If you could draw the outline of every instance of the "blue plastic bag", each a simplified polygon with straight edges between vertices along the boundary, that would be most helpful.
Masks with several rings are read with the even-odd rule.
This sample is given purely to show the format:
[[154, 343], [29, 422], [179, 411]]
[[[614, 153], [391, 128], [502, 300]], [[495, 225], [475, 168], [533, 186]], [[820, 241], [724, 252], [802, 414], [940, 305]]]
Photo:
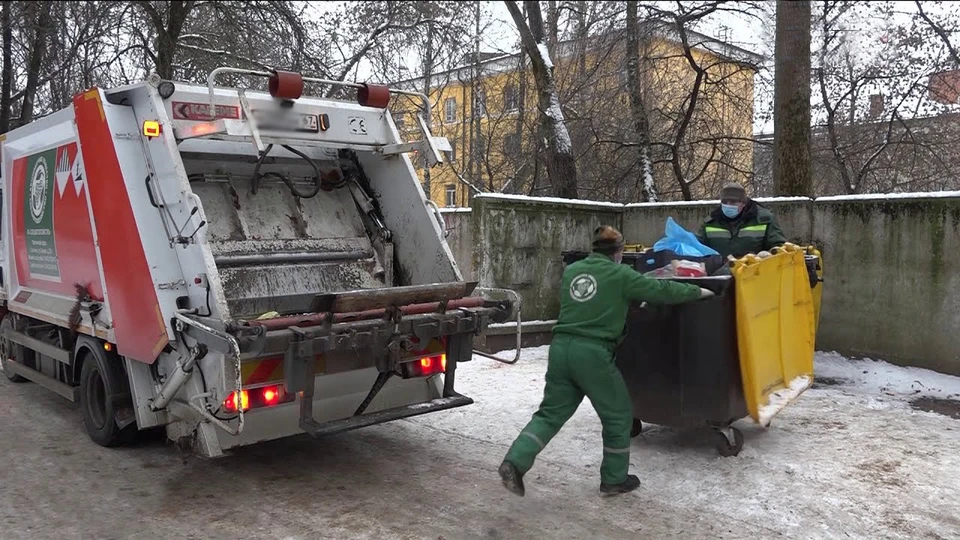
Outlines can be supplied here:
[[681, 256], [695, 256], [700, 257], [714, 255], [720, 255], [717, 251], [701, 243], [696, 236], [696, 235], [684, 229], [675, 222], [672, 217], [668, 217], [666, 222], [665, 231], [665, 237], [656, 242], [653, 247], [654, 252], [669, 250]]

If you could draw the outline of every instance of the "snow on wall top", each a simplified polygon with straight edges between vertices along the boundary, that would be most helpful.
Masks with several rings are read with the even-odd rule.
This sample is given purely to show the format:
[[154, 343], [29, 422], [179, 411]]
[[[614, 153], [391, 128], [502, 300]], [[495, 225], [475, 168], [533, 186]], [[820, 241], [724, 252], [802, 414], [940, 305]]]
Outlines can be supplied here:
[[960, 191], [936, 191], [931, 192], [896, 193], [890, 194], [867, 194], [853, 195], [831, 196], [821, 197], [814, 199], [819, 202], [848, 201], [881, 200], [896, 200], [915, 199], [938, 198], [955, 198], [960, 197]]
[[508, 200], [532, 203], [548, 203], [575, 206], [590, 206], [608, 209], [621, 209], [624, 205], [619, 203], [615, 203], [595, 201], [591, 201], [579, 199], [568, 199], [552, 197], [532, 197], [523, 195], [503, 194], [485, 193], [476, 195], [475, 199], [485, 199]]
[[[626, 204], [576, 199], [567, 199], [551, 197], [533, 197], [521, 195], [514, 195], [487, 193], [477, 195], [477, 198], [485, 198], [524, 201], [533, 203], [540, 202], [548, 203], [622, 209], [667, 207], [680, 206], [711, 206], [719, 204], [719, 200], [674, 201], [630, 203]], [[866, 201], [903, 200], [939, 198], [960, 198], [960, 191], [939, 191], [937, 192], [926, 192], [829, 196], [813, 198], [805, 197], [760, 197], [753, 199], [760, 203], [788, 203], [821, 202]], [[470, 209], [456, 209], [460, 211], [467, 211]]]

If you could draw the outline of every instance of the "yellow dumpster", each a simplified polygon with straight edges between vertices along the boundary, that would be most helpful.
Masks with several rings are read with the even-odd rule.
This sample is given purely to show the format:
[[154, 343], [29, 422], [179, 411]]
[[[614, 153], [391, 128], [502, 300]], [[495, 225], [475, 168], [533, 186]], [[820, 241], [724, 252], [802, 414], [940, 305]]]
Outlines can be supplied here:
[[[737, 336], [743, 391], [749, 415], [762, 425], [767, 426], [773, 418], [813, 383], [813, 360], [821, 290], [822, 267], [818, 252], [812, 248], [804, 249], [791, 244], [787, 244], [766, 258], [749, 255], [735, 262], [732, 271], [735, 280]], [[808, 253], [816, 256], [816, 285], [811, 288], [812, 282], [805, 257]]]

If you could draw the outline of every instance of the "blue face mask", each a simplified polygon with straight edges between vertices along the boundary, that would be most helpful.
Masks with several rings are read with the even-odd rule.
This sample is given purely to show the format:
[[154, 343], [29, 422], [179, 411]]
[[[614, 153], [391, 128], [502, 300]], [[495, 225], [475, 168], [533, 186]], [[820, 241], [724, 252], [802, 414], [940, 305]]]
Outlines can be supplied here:
[[740, 205], [735, 205], [721, 204], [721, 209], [724, 215], [729, 218], [735, 218], [740, 212]]

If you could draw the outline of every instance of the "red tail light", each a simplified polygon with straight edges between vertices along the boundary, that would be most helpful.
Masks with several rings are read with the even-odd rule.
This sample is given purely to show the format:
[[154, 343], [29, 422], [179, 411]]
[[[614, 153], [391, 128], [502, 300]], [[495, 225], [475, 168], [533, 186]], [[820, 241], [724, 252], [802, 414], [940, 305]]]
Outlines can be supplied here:
[[[242, 390], [240, 396], [240, 404], [243, 411], [259, 408], [269, 407], [284, 403], [294, 401], [295, 395], [286, 393], [281, 384], [276, 386], [268, 386], [259, 388]], [[227, 412], [237, 412], [237, 392], [233, 391], [224, 402], [223, 407]]]
[[417, 361], [410, 362], [403, 365], [403, 375], [405, 378], [424, 377], [446, 372], [446, 354], [441, 354], [422, 358]]

